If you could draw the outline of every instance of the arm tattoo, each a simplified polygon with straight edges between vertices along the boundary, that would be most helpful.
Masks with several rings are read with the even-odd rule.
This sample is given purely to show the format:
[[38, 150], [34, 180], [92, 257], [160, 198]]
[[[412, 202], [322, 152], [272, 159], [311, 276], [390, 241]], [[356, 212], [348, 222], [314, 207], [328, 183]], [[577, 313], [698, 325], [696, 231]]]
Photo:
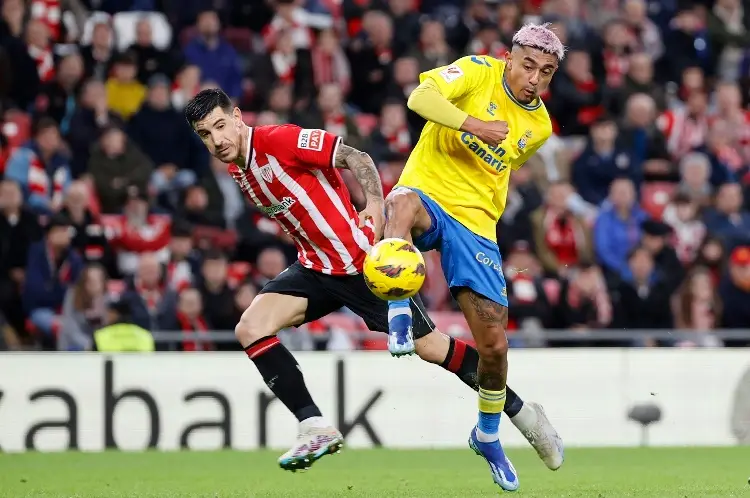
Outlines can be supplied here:
[[503, 328], [507, 328], [508, 322], [508, 308], [497, 303], [469, 290], [467, 297], [472, 309], [480, 321], [487, 323], [499, 323]]
[[334, 164], [336, 168], [349, 169], [363, 190], [368, 202], [373, 201], [377, 201], [382, 203], [384, 198], [381, 181], [377, 169], [369, 155], [356, 149], [341, 143], [336, 153]]

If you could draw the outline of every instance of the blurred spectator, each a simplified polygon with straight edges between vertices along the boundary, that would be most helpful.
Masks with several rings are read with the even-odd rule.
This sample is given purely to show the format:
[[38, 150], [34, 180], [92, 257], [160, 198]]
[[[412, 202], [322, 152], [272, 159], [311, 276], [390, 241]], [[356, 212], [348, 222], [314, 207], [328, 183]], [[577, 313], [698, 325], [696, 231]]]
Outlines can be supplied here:
[[194, 281], [194, 275], [197, 275], [200, 267], [199, 257], [194, 247], [192, 227], [189, 223], [183, 220], [175, 220], [171, 226], [169, 248], [169, 260], [166, 266], [166, 284], [168, 288], [179, 291], [192, 285]]
[[663, 111], [667, 106], [666, 94], [664, 88], [658, 84], [655, 78], [654, 61], [648, 54], [642, 53], [636, 53], [629, 56], [628, 69], [622, 89], [614, 96], [613, 101], [609, 103], [610, 111], [619, 115], [623, 113], [625, 109], [627, 100], [633, 95], [640, 93], [650, 95], [654, 100], [658, 111]]
[[667, 142], [667, 149], [673, 158], [679, 159], [692, 150], [700, 146], [705, 142], [709, 127], [709, 122], [707, 114], [708, 104], [708, 97], [704, 90], [694, 90], [687, 96], [685, 105], [670, 109], [663, 113], [657, 120], [657, 126], [664, 135]]
[[97, 264], [91, 264], [82, 269], [81, 273], [74, 286], [66, 292], [61, 314], [61, 327], [57, 343], [57, 349], [63, 351], [83, 351], [92, 349], [94, 331], [105, 325], [107, 308], [106, 297], [107, 277], [104, 268]]
[[509, 304], [509, 330], [523, 329], [528, 326], [535, 326], [548, 325], [551, 318], [552, 309], [542, 285], [541, 265], [532, 252], [529, 242], [523, 241], [516, 241], [508, 253], [503, 270], [506, 277], [507, 292]]
[[71, 122], [77, 107], [76, 101], [82, 82], [84, 68], [81, 56], [76, 52], [60, 60], [55, 79], [46, 83], [42, 88], [39, 97], [36, 102], [35, 111], [40, 114], [50, 115], [58, 124], [61, 132], [64, 136], [69, 132]]
[[729, 128], [730, 133], [728, 133], [729, 143], [739, 154], [742, 158], [744, 162], [750, 161], [750, 112], [742, 107], [742, 98], [739, 87], [736, 83], [728, 82], [720, 82], [716, 87], [716, 114], [711, 117], [715, 120], [722, 120], [726, 122]]
[[720, 281], [724, 274], [726, 258], [726, 250], [720, 239], [708, 236], [704, 240], [699, 250], [692, 267], [704, 267], [709, 270], [712, 278], [713, 286], [718, 287]]
[[710, 234], [720, 237], [730, 247], [740, 243], [750, 243], [750, 212], [743, 210], [743, 193], [740, 185], [735, 183], [726, 183], [717, 190], [715, 198], [715, 207], [706, 212], [704, 220]]
[[258, 290], [254, 284], [250, 282], [243, 282], [236, 290], [233, 301], [234, 308], [233, 323], [238, 323], [242, 315], [250, 305], [257, 295]]
[[590, 54], [582, 48], [578, 49], [574, 48], [566, 56], [562, 69], [553, 80], [551, 92], [554, 97], [550, 102], [550, 112], [554, 116], [561, 135], [585, 135], [589, 128], [605, 111], [603, 104], [603, 89], [594, 77], [591, 70]]
[[84, 61], [86, 79], [92, 78], [101, 81], [106, 80], [110, 73], [116, 55], [113, 28], [105, 22], [99, 22], [94, 25], [92, 32], [92, 36], [90, 45], [81, 47], [81, 54]]
[[713, 190], [709, 181], [711, 170], [710, 160], [705, 154], [699, 153], [691, 153], [686, 155], [680, 160], [679, 167], [681, 181], [677, 191], [683, 194], [694, 202], [700, 207], [705, 207], [711, 203], [711, 197]]
[[240, 70], [240, 62], [236, 51], [227, 41], [222, 38], [220, 33], [221, 27], [217, 13], [213, 11], [205, 11], [198, 14], [197, 23], [198, 36], [189, 42], [184, 49], [186, 61], [199, 67], [204, 80], [209, 77], [216, 82], [218, 87], [223, 89], [236, 103], [242, 92], [242, 78]]
[[29, 55], [35, 63], [40, 82], [43, 84], [50, 82], [55, 78], [55, 61], [48, 27], [40, 21], [32, 19], [26, 24], [25, 33], [25, 41]]
[[664, 48], [659, 29], [655, 24], [648, 16], [648, 7], [645, 0], [625, 0], [622, 5], [625, 22], [633, 33], [635, 38], [634, 49], [642, 52], [654, 61], [660, 60], [664, 52]]
[[226, 255], [218, 251], [211, 251], [204, 255], [201, 271], [200, 283], [197, 287], [202, 297], [202, 301], [205, 306], [204, 311], [207, 320], [215, 330], [233, 331], [236, 324], [234, 309], [234, 294], [228, 283], [228, 261]]
[[21, 292], [24, 284], [29, 248], [43, 236], [36, 215], [23, 206], [23, 197], [18, 184], [11, 180], [5, 178], [0, 184], [0, 315], [4, 315], [8, 324], [18, 335], [23, 335], [25, 330], [24, 322], [25, 317], [21, 300]]
[[87, 263], [99, 263], [107, 270], [108, 274], [116, 275], [116, 264], [113, 251], [105, 232], [105, 228], [102, 224], [99, 216], [94, 214], [89, 207], [91, 202], [89, 185], [82, 181], [75, 181], [69, 186], [61, 213], [65, 215], [70, 222], [73, 233], [71, 245], [83, 258]]
[[209, 199], [206, 190], [200, 185], [194, 185], [187, 188], [184, 192], [184, 198], [181, 206], [178, 210], [178, 215], [192, 224], [199, 226], [209, 226], [219, 228], [226, 228], [226, 223], [223, 217], [223, 213], [215, 210], [209, 210]]
[[676, 250], [672, 246], [668, 244], [672, 234], [672, 229], [668, 224], [655, 220], [649, 219], [644, 221], [641, 225], [642, 236], [640, 245], [650, 253], [654, 261], [655, 270], [659, 273], [666, 288], [670, 295], [675, 291], [682, 281], [684, 277], [684, 270], [682, 264], [677, 255]]
[[155, 351], [155, 345], [153, 337], [150, 331], [143, 328], [134, 323], [132, 306], [128, 300], [120, 300], [109, 303], [107, 307], [107, 313], [106, 326], [94, 332], [94, 350], [101, 352], [138, 352], [142, 353]]
[[314, 13], [301, 7], [301, 2], [294, 0], [277, 0], [274, 4], [275, 14], [269, 24], [267, 24], [263, 32], [265, 44], [270, 48], [277, 46], [281, 31], [292, 33], [293, 47], [300, 49], [310, 49], [313, 41], [312, 29], [325, 29], [331, 27], [331, 19], [328, 15]]
[[420, 35], [420, 15], [418, 11], [418, 2], [414, 0], [389, 0], [387, 9], [393, 21], [394, 33], [394, 44], [397, 52], [402, 53], [417, 42]]
[[49, 214], [55, 212], [61, 207], [64, 195], [70, 180], [69, 160], [62, 152], [62, 142], [56, 122], [52, 118], [45, 117], [39, 119], [34, 128], [33, 139], [15, 151], [8, 161], [6, 169], [7, 178], [14, 180], [22, 187], [28, 206], [40, 214]]
[[744, 159], [733, 143], [733, 137], [737, 132], [728, 122], [722, 119], [716, 119], [711, 121], [706, 142], [695, 149], [706, 154], [710, 161], [710, 176], [709, 180], [712, 186], [716, 187], [724, 183], [734, 181], [735, 177], [741, 177], [748, 171]]
[[129, 47], [128, 52], [133, 53], [137, 61], [137, 76], [139, 81], [144, 84], [148, 84], [151, 77], [157, 74], [165, 74], [173, 77], [175, 71], [174, 62], [168, 52], [159, 49], [154, 46], [153, 41], [152, 24], [148, 18], [142, 18], [137, 23], [135, 27], [135, 42]]
[[521, 168], [511, 174], [509, 189], [505, 209], [497, 228], [497, 238], [502, 254], [506, 254], [516, 241], [533, 241], [533, 231], [531, 221], [531, 214], [543, 204], [542, 194], [531, 179], [531, 171], [527, 168]]
[[274, 87], [270, 92], [268, 99], [268, 107], [266, 110], [270, 111], [276, 114], [282, 123], [292, 122], [293, 98], [291, 85], [285, 84], [281, 84]]
[[[642, 247], [636, 247], [628, 257], [627, 268], [624, 275], [613, 296], [616, 319], [615, 323], [618, 328], [629, 329], [661, 329], [673, 326], [673, 321], [670, 305], [671, 295], [655, 269], [653, 257], [649, 251]], [[636, 345], [643, 345], [652, 346], [656, 344], [652, 341], [637, 342]]]
[[127, 197], [127, 189], [132, 186], [137, 187], [140, 192], [146, 192], [153, 172], [153, 164], [134, 143], [130, 141], [122, 129], [113, 125], [103, 131], [98, 142], [93, 146], [88, 165], [88, 172], [92, 177], [101, 205], [102, 213], [119, 213]]
[[457, 54], [453, 50], [448, 44], [445, 38], [445, 32], [444, 27], [438, 20], [428, 20], [422, 23], [419, 40], [419, 48], [412, 51], [410, 55], [416, 58], [421, 72], [427, 71], [434, 68], [450, 64], [458, 58]]
[[379, 112], [379, 106], [386, 94], [387, 88], [386, 83], [391, 80], [392, 60], [402, 54], [394, 53], [393, 40], [393, 27], [391, 18], [385, 13], [377, 11], [369, 11], [364, 16], [362, 22], [363, 30], [350, 42], [348, 55], [352, 68], [352, 91], [350, 95], [350, 101], [363, 112], [375, 114]]
[[83, 86], [78, 104], [70, 122], [66, 139], [72, 154], [71, 167], [71, 176], [76, 179], [86, 172], [90, 155], [91, 143], [99, 139], [103, 131], [113, 124], [119, 126], [123, 125], [122, 119], [108, 109], [106, 90], [102, 82], [95, 80], [89, 80]]
[[747, 329], [750, 325], [750, 289], [750, 246], [740, 246], [733, 250], [729, 259], [729, 271], [720, 284], [719, 291], [724, 306], [721, 323], [724, 328], [735, 329]]
[[171, 323], [176, 312], [177, 300], [177, 294], [165, 286], [164, 275], [158, 257], [152, 253], [143, 253], [137, 263], [137, 269], [133, 277], [128, 279], [126, 288], [120, 299], [130, 307], [132, 323], [147, 330], [169, 330]]
[[624, 278], [631, 272], [628, 263], [628, 254], [639, 243], [641, 236], [640, 226], [647, 216], [636, 203], [635, 190], [632, 180], [620, 178], [614, 181], [611, 186], [608, 199], [603, 205], [594, 227], [593, 232], [595, 253], [607, 276]]
[[107, 79], [106, 84], [106, 89], [109, 109], [118, 114], [126, 120], [138, 111], [146, 96], [146, 89], [144, 85], [137, 80], [137, 62], [134, 55], [130, 53], [125, 53], [117, 58], [114, 63], [112, 72], [112, 76]]
[[240, 190], [236, 187], [236, 183], [227, 172], [227, 165], [211, 156], [209, 172], [202, 177], [199, 183], [207, 195], [207, 204], [204, 210], [211, 219], [222, 218], [226, 223], [226, 228], [234, 229], [240, 218], [245, 212], [245, 201]]
[[295, 48], [291, 32], [285, 31], [279, 34], [273, 49], [266, 54], [260, 55], [254, 66], [254, 79], [258, 96], [261, 101], [267, 101], [270, 90], [277, 84], [291, 85], [293, 102], [301, 106], [307, 106], [314, 93], [312, 61], [310, 51], [306, 49]]
[[351, 70], [349, 62], [333, 29], [326, 29], [319, 34], [317, 38], [316, 44], [311, 53], [313, 76], [316, 89], [320, 90], [323, 85], [328, 84], [338, 84], [341, 90], [342, 94], [347, 95], [351, 87]]
[[608, 87], [612, 89], [619, 89], [624, 86], [625, 76], [628, 70], [629, 55], [637, 50], [637, 43], [634, 35], [625, 21], [621, 19], [613, 19], [603, 27], [601, 59], [602, 66], [600, 70]]
[[710, 48], [704, 10], [702, 6], [689, 2], [681, 2], [677, 11], [670, 21], [665, 36], [665, 53], [670, 55], [664, 58], [666, 75], [665, 79], [673, 81], [678, 80], [683, 71], [689, 67], [700, 67], [704, 72], [709, 73], [713, 62], [710, 57]]
[[37, 242], [30, 247], [26, 267], [23, 291], [23, 307], [35, 329], [41, 334], [40, 341], [44, 349], [55, 349], [56, 339], [60, 329], [60, 314], [66, 292], [77, 280], [83, 266], [83, 262], [79, 255], [71, 249], [71, 223], [62, 215], [56, 214], [51, 217], [46, 226], [46, 234], [43, 241]]
[[684, 193], [678, 193], [666, 208], [663, 214], [663, 221], [671, 227], [674, 233], [673, 243], [679, 259], [685, 265], [691, 263], [696, 257], [706, 234], [706, 227], [699, 217], [699, 205]]
[[281, 250], [275, 247], [269, 247], [261, 251], [257, 257], [256, 268], [255, 282], [259, 289], [267, 283], [278, 276], [288, 265], [285, 255]]
[[745, 50], [750, 44], [750, 26], [748, 22], [746, 9], [748, 5], [740, 0], [715, 0], [712, 11], [708, 13], [707, 24], [709, 38], [714, 52], [718, 58], [718, 65], [717, 72], [723, 79], [736, 80], [739, 76], [738, 72]]
[[406, 108], [400, 100], [386, 100], [382, 107], [380, 115], [380, 125], [372, 134], [369, 147], [370, 153], [376, 164], [392, 154], [407, 156], [413, 147], [416, 138], [409, 126], [407, 119]]
[[563, 279], [560, 291], [560, 328], [577, 330], [588, 329], [603, 329], [609, 326], [613, 317], [613, 311], [605, 280], [599, 268], [588, 261], [584, 260], [575, 267], [570, 269], [568, 278]]
[[602, 116], [593, 123], [590, 129], [590, 135], [586, 147], [579, 157], [572, 163], [572, 182], [578, 192], [585, 201], [598, 206], [606, 199], [612, 183], [617, 178], [626, 177], [635, 183], [639, 178], [638, 170], [627, 150], [617, 145], [617, 126], [611, 118]]
[[298, 125], [304, 128], [319, 128], [341, 137], [349, 145], [362, 150], [363, 142], [353, 116], [344, 106], [344, 97], [339, 86], [335, 84], [326, 84], [321, 87], [317, 100], [317, 105], [295, 119]]
[[113, 233], [111, 243], [117, 252], [118, 268], [120, 273], [126, 275], [132, 275], [138, 266], [140, 260], [147, 254], [157, 258], [160, 263], [167, 263], [169, 256], [168, 246], [170, 241], [171, 223], [170, 217], [151, 213], [150, 199], [147, 193], [136, 186], [131, 186], [127, 188], [123, 211], [124, 215], [113, 217], [111, 229]]
[[22, 109], [27, 109], [37, 97], [40, 82], [36, 63], [29, 53], [25, 44], [21, 39], [23, 31], [25, 12], [23, 0], [5, 0], [2, 5], [0, 13], [2, 17], [0, 24], [0, 46], [7, 57], [7, 73], [2, 75], [9, 79], [7, 83], [9, 100]]
[[[200, 292], [194, 288], [188, 287], [179, 292], [175, 316], [176, 320], [175, 325], [169, 328], [173, 330], [188, 333], [206, 334], [214, 326], [206, 316], [205, 313], [209, 307], [203, 300]], [[186, 339], [182, 341], [181, 348], [182, 351], [209, 351], [216, 348], [211, 341]]]
[[201, 71], [200, 66], [189, 64], [182, 67], [177, 74], [172, 91], [171, 101], [174, 108], [178, 111], [182, 111], [189, 100], [195, 96], [200, 91]]
[[719, 327], [722, 315], [722, 303], [712, 283], [710, 273], [705, 267], [697, 267], [688, 274], [680, 288], [673, 298], [672, 307], [675, 320], [675, 327], [681, 330], [689, 330], [703, 332], [699, 337], [696, 344], [713, 346], [722, 344], [714, 339], [707, 333]]
[[198, 159], [207, 159], [198, 140], [182, 115], [170, 106], [169, 81], [164, 75], [155, 75], [150, 80], [147, 100], [128, 124], [128, 134], [138, 148], [148, 156], [155, 168], [150, 181], [157, 194], [167, 198], [165, 204], [173, 208], [177, 206], [179, 193], [196, 181], [196, 170], [203, 169]]
[[545, 196], [545, 204], [531, 214], [531, 221], [534, 232], [534, 239], [536, 252], [545, 271], [551, 276], [563, 276], [582, 261], [590, 261], [593, 257], [591, 234], [589, 228], [584, 221], [569, 211], [567, 204], [568, 198], [574, 193], [571, 184], [561, 182], [550, 184]]
[[668, 159], [669, 157], [664, 137], [655, 124], [656, 114], [656, 108], [654, 100], [651, 96], [644, 94], [634, 94], [627, 101], [623, 123], [618, 138], [618, 143], [630, 153], [634, 173], [640, 177], [644, 174], [641, 170], [644, 162], [653, 159]]

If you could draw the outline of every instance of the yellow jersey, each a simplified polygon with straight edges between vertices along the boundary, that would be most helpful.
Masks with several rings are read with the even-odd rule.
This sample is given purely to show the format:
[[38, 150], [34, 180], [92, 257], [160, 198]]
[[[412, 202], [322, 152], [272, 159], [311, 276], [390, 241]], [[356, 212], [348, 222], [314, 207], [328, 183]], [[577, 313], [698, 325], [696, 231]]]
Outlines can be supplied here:
[[496, 225], [504, 210], [509, 186], [510, 170], [520, 168], [552, 134], [552, 127], [548, 112], [540, 99], [529, 105], [518, 102], [504, 81], [505, 61], [483, 56], [466, 56], [449, 65], [431, 70], [420, 74], [420, 83], [430, 77], [440, 89], [440, 93], [457, 107], [472, 116], [485, 121], [502, 120], [508, 123], [509, 135], [497, 148], [489, 146], [471, 134], [430, 122], [426, 124], [414, 149], [410, 155], [397, 185], [418, 189], [434, 200], [452, 217], [478, 235], [496, 242]]

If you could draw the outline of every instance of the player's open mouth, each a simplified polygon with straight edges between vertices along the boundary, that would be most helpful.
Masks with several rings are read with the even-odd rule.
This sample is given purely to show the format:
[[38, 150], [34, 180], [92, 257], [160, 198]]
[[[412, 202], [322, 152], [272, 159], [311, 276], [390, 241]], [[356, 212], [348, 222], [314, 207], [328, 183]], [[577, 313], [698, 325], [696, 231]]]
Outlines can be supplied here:
[[527, 89], [523, 89], [523, 95], [530, 98], [535, 96], [535, 91], [533, 90]]

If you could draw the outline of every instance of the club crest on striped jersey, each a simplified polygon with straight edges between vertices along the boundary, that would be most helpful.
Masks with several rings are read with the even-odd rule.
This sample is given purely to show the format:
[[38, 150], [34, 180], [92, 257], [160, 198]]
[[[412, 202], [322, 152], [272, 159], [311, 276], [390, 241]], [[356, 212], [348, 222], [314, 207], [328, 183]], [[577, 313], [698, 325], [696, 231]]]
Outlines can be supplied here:
[[268, 165], [262, 166], [259, 168], [262, 179], [267, 183], [271, 183], [273, 180], [273, 168], [269, 163]]

